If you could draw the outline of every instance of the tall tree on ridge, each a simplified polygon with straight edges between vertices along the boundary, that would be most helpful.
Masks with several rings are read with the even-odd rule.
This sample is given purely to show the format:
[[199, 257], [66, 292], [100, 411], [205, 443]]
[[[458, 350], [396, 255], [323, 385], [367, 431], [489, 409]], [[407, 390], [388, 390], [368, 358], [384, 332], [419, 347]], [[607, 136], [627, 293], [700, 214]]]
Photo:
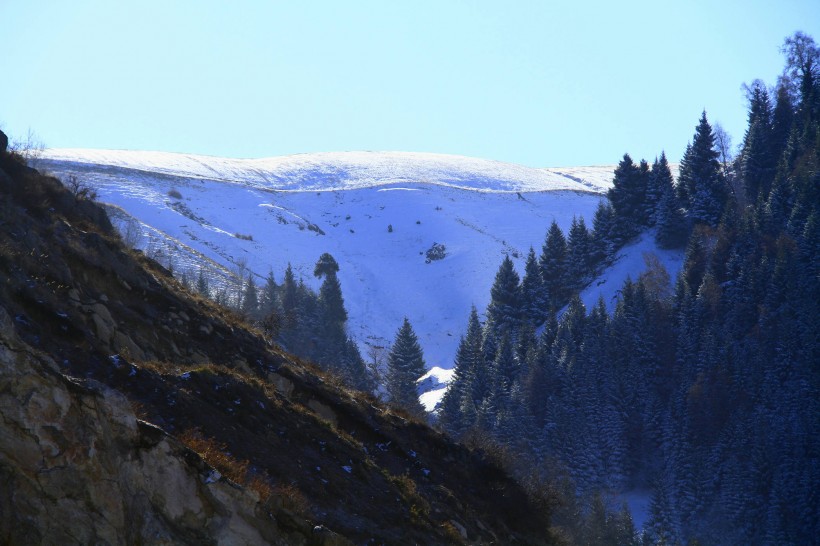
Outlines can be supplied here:
[[689, 216], [697, 223], [701, 223], [713, 226], [717, 225], [724, 208], [727, 198], [727, 189], [720, 171], [720, 164], [718, 160], [718, 154], [714, 146], [714, 136], [704, 109], [691, 144], [687, 149], [681, 163], [679, 186], [683, 187]]
[[759, 196], [766, 199], [775, 173], [775, 158], [771, 156], [771, 148], [770, 144], [772, 129], [771, 125], [772, 119], [771, 105], [765, 84], [760, 80], [755, 80], [747, 89], [747, 95], [749, 102], [748, 125], [744, 140], [740, 158], [741, 172], [749, 202], [755, 205]]
[[613, 185], [609, 190], [607, 195], [615, 212], [615, 222], [614, 237], [617, 245], [621, 245], [639, 233], [642, 227], [646, 225], [646, 187], [648, 175], [648, 168], [643, 161], [640, 167], [635, 164], [629, 154], [625, 154], [614, 172]]
[[664, 152], [653, 166], [653, 178], [654, 190], [659, 196], [654, 215], [654, 222], [657, 231], [655, 237], [657, 244], [663, 248], [680, 248], [686, 244], [686, 237], [688, 232], [686, 219], [680, 207], [672, 175]]

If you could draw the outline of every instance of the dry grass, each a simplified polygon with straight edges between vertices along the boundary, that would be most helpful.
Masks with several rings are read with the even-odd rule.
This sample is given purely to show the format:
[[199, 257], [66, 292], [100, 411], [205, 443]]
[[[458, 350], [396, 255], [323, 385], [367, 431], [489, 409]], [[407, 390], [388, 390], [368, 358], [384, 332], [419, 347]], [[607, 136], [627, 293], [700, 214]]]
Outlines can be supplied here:
[[272, 487], [271, 495], [275, 498], [281, 500], [283, 508], [295, 513], [305, 515], [309, 515], [311, 511], [309, 502], [305, 496], [299, 488], [292, 484], [278, 484]]
[[268, 500], [274, 491], [267, 476], [263, 476], [251, 472], [249, 462], [245, 460], [239, 460], [230, 455], [225, 444], [220, 443], [213, 439], [204, 436], [200, 431], [190, 429], [183, 432], [178, 438], [186, 446], [200, 455], [202, 459], [230, 480], [255, 492], [259, 495], [260, 501], [264, 502]]
[[396, 476], [388, 476], [389, 481], [395, 485], [400, 491], [404, 499], [410, 506], [409, 510], [412, 522], [420, 523], [428, 519], [430, 514], [430, 505], [418, 492], [416, 484], [408, 474]]

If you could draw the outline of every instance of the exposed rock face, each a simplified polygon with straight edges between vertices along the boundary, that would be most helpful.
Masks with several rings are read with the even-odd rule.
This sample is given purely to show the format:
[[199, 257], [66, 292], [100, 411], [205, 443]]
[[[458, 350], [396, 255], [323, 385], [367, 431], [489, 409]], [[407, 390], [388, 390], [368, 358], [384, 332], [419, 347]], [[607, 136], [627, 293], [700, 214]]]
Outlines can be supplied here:
[[125, 396], [93, 380], [80, 383], [61, 374], [56, 363], [23, 344], [15, 335], [12, 320], [0, 306], [0, 484], [0, 542], [12, 544], [173, 544], [284, 544], [305, 543], [307, 539], [298, 532], [281, 530], [273, 517], [254, 494], [227, 481], [204, 463], [198, 456], [155, 427], [137, 420]]

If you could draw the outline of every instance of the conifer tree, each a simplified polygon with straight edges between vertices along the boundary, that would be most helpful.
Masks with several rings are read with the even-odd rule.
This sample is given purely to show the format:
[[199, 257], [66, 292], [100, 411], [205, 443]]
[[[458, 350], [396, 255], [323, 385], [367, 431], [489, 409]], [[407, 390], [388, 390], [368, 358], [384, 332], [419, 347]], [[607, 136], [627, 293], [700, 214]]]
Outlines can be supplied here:
[[298, 291], [298, 286], [290, 263], [289, 262], [284, 275], [283, 283], [281, 289], [281, 302], [284, 319], [284, 328], [293, 328], [297, 319]]
[[566, 261], [567, 245], [565, 237], [557, 222], [553, 220], [547, 234], [539, 261], [542, 278], [547, 299], [551, 310], [558, 309], [564, 302], [568, 292], [564, 284], [566, 277]]
[[210, 292], [208, 280], [204, 275], [204, 271], [201, 266], [199, 269], [196, 286], [197, 292], [201, 295], [205, 297], [210, 297]]
[[[665, 156], [661, 155], [662, 163], [658, 163], [658, 174], [655, 179], [660, 197], [655, 213], [655, 220], [656, 232], [655, 239], [660, 248], [680, 248], [685, 245], [688, 232], [688, 224], [679, 203], [672, 181], [672, 177], [669, 171]], [[668, 175], [662, 174], [665, 170]]]
[[746, 132], [740, 157], [741, 175], [745, 186], [747, 197], [750, 203], [754, 204], [760, 195], [764, 200], [768, 194], [775, 173], [775, 158], [771, 156], [772, 122], [771, 106], [765, 84], [761, 80], [756, 80], [747, 88], [749, 103], [748, 127]]
[[525, 266], [525, 272], [521, 285], [522, 317], [532, 325], [538, 326], [544, 322], [548, 312], [548, 304], [545, 294], [541, 273], [536, 255], [532, 247], [530, 247]]
[[408, 319], [405, 317], [404, 321], [397, 333], [389, 354], [386, 381], [386, 391], [391, 403], [401, 407], [413, 415], [422, 419], [425, 415], [425, 410], [419, 402], [416, 381], [426, 372], [426, 368], [421, 347]]
[[340, 283], [336, 274], [339, 270], [338, 264], [330, 254], [324, 253], [318, 261], [314, 270], [314, 275], [319, 278], [324, 277], [319, 293], [319, 304], [320, 308], [322, 344], [325, 350], [320, 357], [321, 361], [327, 364], [332, 363], [344, 349], [347, 337], [346, 332], [347, 313], [344, 304]]
[[341, 373], [347, 384], [354, 388], [364, 392], [371, 392], [374, 387], [372, 379], [356, 343], [352, 338], [348, 337], [345, 343], [343, 353], [339, 356], [342, 362]]
[[714, 136], [704, 111], [696, 128], [692, 143], [687, 149], [681, 163], [679, 186], [684, 188], [683, 194], [690, 218], [695, 222], [716, 226], [724, 209], [728, 194], [726, 186], [720, 171], [720, 164], [718, 160], [718, 153], [715, 149]]
[[660, 157], [655, 159], [652, 166], [649, 184], [647, 191], [647, 202], [651, 209], [650, 216], [650, 225], [656, 225], [658, 218], [658, 211], [660, 204], [666, 193], [670, 190], [674, 192], [674, 180], [665, 154], [662, 150]]
[[461, 339], [455, 357], [453, 378], [442, 400], [442, 408], [439, 415], [439, 423], [443, 429], [456, 437], [460, 436], [472, 424], [464, 414], [463, 407], [476, 405], [472, 398], [474, 382], [483, 381], [485, 364], [483, 357], [482, 344], [482, 331], [476, 308], [472, 306], [466, 333]]
[[254, 281], [251, 275], [249, 275], [244, 288], [241, 311], [244, 316], [252, 320], [255, 320], [259, 318], [259, 305], [258, 290]]
[[568, 236], [567, 247], [566, 272], [565, 286], [572, 291], [581, 289], [591, 277], [593, 262], [592, 238], [582, 217], [576, 218], [574, 216]]
[[279, 287], [275, 281], [273, 271], [269, 271], [269, 273], [262, 288], [259, 300], [260, 313], [262, 317], [267, 317], [278, 311]]
[[494, 336], [499, 337], [505, 333], [509, 335], [516, 335], [522, 318], [522, 301], [519, 283], [519, 277], [509, 256], [505, 256], [495, 278], [491, 291], [491, 300], [487, 309], [488, 323], [492, 325]]
[[615, 221], [614, 211], [607, 200], [601, 200], [598, 205], [593, 220], [592, 244], [593, 246], [593, 263], [598, 264], [609, 260], [614, 255], [616, 247], [613, 236], [613, 232]]
[[625, 154], [614, 172], [613, 185], [607, 194], [615, 213], [614, 231], [613, 235], [617, 245], [621, 245], [639, 233], [642, 227], [647, 224], [646, 205], [646, 189], [648, 174], [648, 168], [643, 161], [641, 167], [635, 165], [629, 154]]

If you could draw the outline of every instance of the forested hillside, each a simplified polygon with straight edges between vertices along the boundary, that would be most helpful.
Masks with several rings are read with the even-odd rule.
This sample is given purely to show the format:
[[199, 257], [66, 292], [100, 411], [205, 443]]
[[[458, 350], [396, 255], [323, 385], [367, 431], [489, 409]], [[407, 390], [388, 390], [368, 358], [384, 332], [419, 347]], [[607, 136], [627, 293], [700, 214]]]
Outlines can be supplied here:
[[[624, 156], [615, 172], [608, 204], [598, 208], [590, 234], [580, 218], [565, 236], [555, 224], [548, 231], [540, 259], [531, 251], [522, 280], [508, 259], [500, 265], [483, 325], [474, 309], [456, 356], [454, 381], [444, 398], [439, 425], [457, 438], [490, 440], [504, 447], [518, 472], [548, 475], [577, 503], [567, 509], [585, 523], [567, 521], [566, 533], [580, 544], [621, 544], [814, 544], [820, 534], [820, 268], [820, 51], [811, 37], [798, 33], [785, 41], [786, 68], [773, 88], [758, 80], [748, 85], [748, 127], [736, 157], [730, 161], [703, 111], [674, 182], [663, 153], [651, 164]], [[678, 278], [672, 280], [659, 262], [623, 285], [615, 311], [610, 315], [603, 301], [587, 310], [576, 295], [620, 246], [649, 229], [661, 247], [685, 247], [686, 261]], [[651, 492], [646, 533], [636, 535], [628, 512], [601, 500], [607, 493]]]

